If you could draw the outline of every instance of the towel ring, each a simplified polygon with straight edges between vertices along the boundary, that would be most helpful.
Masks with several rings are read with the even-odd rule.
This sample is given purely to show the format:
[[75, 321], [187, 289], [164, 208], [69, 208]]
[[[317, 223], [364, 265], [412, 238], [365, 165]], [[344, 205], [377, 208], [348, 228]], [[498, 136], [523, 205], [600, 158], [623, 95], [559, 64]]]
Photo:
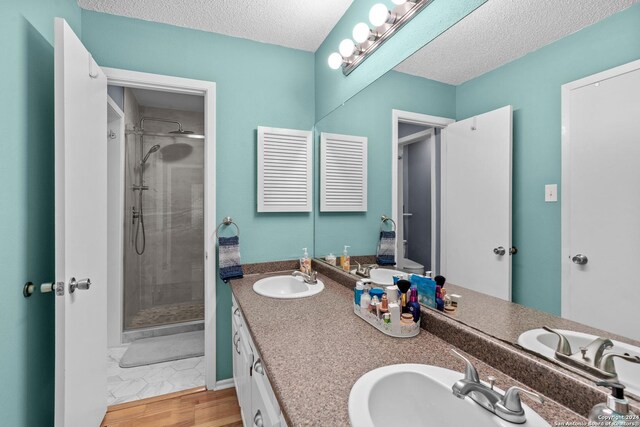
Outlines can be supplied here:
[[382, 214], [381, 219], [380, 231], [384, 231], [382, 229], [384, 224], [388, 221], [390, 221], [392, 224], [392, 231], [396, 232], [396, 225], [395, 221], [391, 218], [385, 215], [383, 215]]
[[235, 226], [237, 231], [236, 234], [239, 238], [240, 234], [240, 231], [239, 226], [235, 223], [231, 217], [227, 216], [228, 217], [224, 217], [223, 221], [217, 227], [215, 233], [216, 237], [219, 237], [219, 233], [220, 229], [223, 225], [226, 226], [234, 225]]

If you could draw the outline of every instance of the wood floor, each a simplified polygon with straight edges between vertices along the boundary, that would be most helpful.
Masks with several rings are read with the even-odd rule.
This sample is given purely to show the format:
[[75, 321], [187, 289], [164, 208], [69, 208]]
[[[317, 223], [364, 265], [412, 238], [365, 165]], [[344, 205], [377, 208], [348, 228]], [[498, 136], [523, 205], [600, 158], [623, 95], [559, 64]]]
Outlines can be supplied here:
[[242, 427], [242, 422], [235, 387], [218, 391], [207, 391], [204, 387], [157, 397], [121, 404], [110, 407], [100, 427], [161, 427], [168, 426], [185, 427], [189, 426], [208, 427]]

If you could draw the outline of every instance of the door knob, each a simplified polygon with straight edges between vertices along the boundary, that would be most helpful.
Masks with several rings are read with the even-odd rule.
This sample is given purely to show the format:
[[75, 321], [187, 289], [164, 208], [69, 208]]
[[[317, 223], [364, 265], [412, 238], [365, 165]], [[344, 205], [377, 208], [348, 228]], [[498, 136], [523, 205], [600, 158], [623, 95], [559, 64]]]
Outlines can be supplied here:
[[501, 256], [505, 255], [506, 251], [504, 247], [503, 246], [499, 246], [499, 247], [493, 249], [494, 254]]
[[69, 284], [69, 292], [73, 294], [76, 289], [83, 290], [87, 290], [91, 287], [91, 282], [89, 278], [83, 279], [76, 281], [76, 279], [72, 277]]
[[586, 255], [582, 254], [576, 254], [576, 255], [572, 257], [572, 262], [579, 265], [584, 265], [588, 263], [588, 259]]

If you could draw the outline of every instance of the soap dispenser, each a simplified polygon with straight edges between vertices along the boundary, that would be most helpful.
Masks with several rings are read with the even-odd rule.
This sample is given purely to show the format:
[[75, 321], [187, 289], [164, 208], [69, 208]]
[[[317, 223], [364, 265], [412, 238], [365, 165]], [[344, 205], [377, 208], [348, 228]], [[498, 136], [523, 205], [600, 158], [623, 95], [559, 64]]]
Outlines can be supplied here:
[[303, 248], [304, 253], [303, 256], [300, 260], [300, 270], [301, 272], [306, 274], [310, 274], [311, 270], [311, 261], [308, 254], [307, 248]]
[[341, 258], [341, 266], [344, 271], [349, 272], [351, 271], [350, 264], [350, 257], [348, 253], [348, 248], [350, 248], [350, 246], [344, 246], [343, 254]]
[[594, 422], [598, 425], [637, 427], [640, 426], [640, 421], [639, 417], [629, 410], [629, 402], [624, 396], [624, 390], [625, 386], [619, 383], [604, 381], [598, 381], [595, 385], [612, 388], [612, 394], [608, 396], [606, 403], [601, 403], [594, 406], [591, 411], [588, 418], [590, 422]]

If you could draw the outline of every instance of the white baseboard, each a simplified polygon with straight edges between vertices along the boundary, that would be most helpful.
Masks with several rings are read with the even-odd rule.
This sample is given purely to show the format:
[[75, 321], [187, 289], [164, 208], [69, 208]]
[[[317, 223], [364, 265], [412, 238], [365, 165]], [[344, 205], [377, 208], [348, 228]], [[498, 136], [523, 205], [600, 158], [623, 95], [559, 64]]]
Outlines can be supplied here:
[[235, 386], [233, 378], [228, 378], [230, 379], [221, 380], [216, 382], [215, 386], [215, 390], [220, 390], [229, 388], [233, 388]]

